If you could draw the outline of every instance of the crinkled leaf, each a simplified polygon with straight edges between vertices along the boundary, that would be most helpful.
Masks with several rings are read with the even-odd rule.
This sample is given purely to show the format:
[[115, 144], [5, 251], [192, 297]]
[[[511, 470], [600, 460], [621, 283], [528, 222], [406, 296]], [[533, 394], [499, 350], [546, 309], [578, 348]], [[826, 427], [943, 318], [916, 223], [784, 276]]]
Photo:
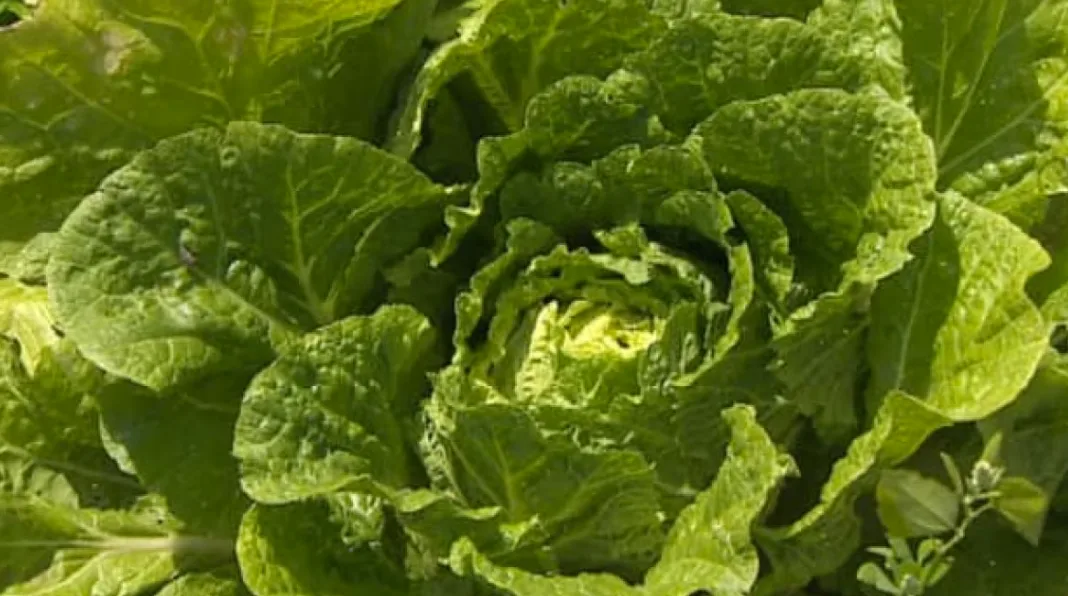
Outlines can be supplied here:
[[507, 521], [515, 524], [532, 520], [544, 529], [540, 558], [545, 571], [608, 570], [631, 576], [650, 565], [663, 542], [654, 476], [644, 458], [632, 451], [584, 448], [562, 435], [551, 435], [538, 428], [530, 414], [493, 396], [493, 390], [452, 372], [440, 375], [434, 399], [426, 405], [429, 427], [424, 446], [424, 459], [437, 483], [459, 495], [470, 507], [502, 507]]
[[724, 411], [723, 416], [731, 428], [732, 434], [726, 458], [710, 488], [703, 492], [679, 515], [668, 536], [660, 559], [646, 577], [646, 586], [651, 594], [686, 594], [702, 590], [718, 594], [746, 594], [756, 579], [759, 568], [758, 554], [750, 536], [750, 528], [764, 510], [771, 495], [785, 476], [793, 470], [793, 463], [788, 456], [781, 455], [775, 445], [757, 422], [755, 409], [748, 406], [736, 406]]
[[330, 509], [323, 500], [314, 500], [277, 506], [253, 505], [242, 522], [237, 544], [237, 553], [244, 579], [253, 593], [259, 596], [316, 594], [326, 596], [343, 596], [364, 591], [385, 596], [408, 594], [408, 584], [402, 561], [393, 560], [388, 552], [369, 542], [347, 543], [341, 539], [341, 529], [331, 517]]
[[404, 107], [390, 148], [399, 155], [408, 156], [419, 146], [422, 126], [427, 107], [446, 84], [464, 73], [471, 77], [493, 115], [482, 118], [494, 118], [510, 133], [522, 128], [529, 100], [549, 85], [569, 75], [605, 76], [617, 68], [625, 56], [637, 50], [666, 26], [662, 18], [652, 13], [643, 0], [575, 0], [564, 4], [539, 0], [497, 0], [485, 3], [461, 24], [458, 38], [440, 46], [421, 68]]
[[934, 160], [918, 120], [909, 109], [876, 94], [851, 94], [839, 90], [822, 89], [798, 91], [751, 101], [738, 101], [723, 107], [696, 128], [691, 139], [700, 146], [714, 173], [785, 191], [785, 196], [774, 198], [770, 206], [784, 219], [796, 256], [799, 277], [817, 288], [830, 289], [840, 282], [872, 283], [899, 269], [910, 258], [906, 246], [929, 224], [933, 210], [929, 194], [934, 184]]
[[[158, 140], [204, 125], [222, 126], [230, 120], [258, 120], [282, 123], [299, 130], [374, 136], [393, 97], [395, 79], [415, 55], [434, 4], [429, 1], [347, 0], [310, 6], [300, 2], [256, 0], [238, 6], [210, 1], [148, 0], [48, 0], [34, 10], [33, 18], [0, 32], [0, 192], [4, 197], [4, 231], [0, 238], [0, 271], [11, 273], [11, 257], [36, 233], [53, 230], [103, 176]], [[355, 95], [349, 92], [354, 83], [364, 91]]]
[[383, 286], [379, 271], [412, 251], [435, 225], [443, 199], [440, 189], [407, 164], [355, 139], [299, 135], [279, 127], [237, 122], [224, 131], [200, 130], [165, 141], [108, 178], [97, 193], [85, 200], [63, 226], [49, 266], [49, 286], [63, 326], [86, 356], [105, 369], [158, 390], [226, 371], [256, 370], [272, 360], [275, 350], [298, 332], [373, 307], [375, 291]]
[[411, 459], [409, 426], [419, 402], [429, 390], [427, 375], [439, 363], [435, 332], [424, 317], [408, 306], [385, 306], [368, 316], [351, 317], [307, 335], [287, 348], [278, 360], [255, 378], [246, 391], [236, 425], [234, 451], [241, 464], [242, 484], [246, 492], [258, 502], [273, 504], [285, 503], [337, 492], [371, 478], [387, 486], [404, 487], [418, 478], [418, 464]]
[[684, 133], [721, 107], [734, 101], [758, 99], [805, 88], [838, 88], [855, 92], [874, 81], [863, 54], [851, 51], [820, 28], [792, 20], [732, 16], [719, 13], [675, 21], [665, 34], [655, 39], [641, 52], [628, 61], [627, 67], [648, 78], [653, 96], [652, 106], [672, 132]]

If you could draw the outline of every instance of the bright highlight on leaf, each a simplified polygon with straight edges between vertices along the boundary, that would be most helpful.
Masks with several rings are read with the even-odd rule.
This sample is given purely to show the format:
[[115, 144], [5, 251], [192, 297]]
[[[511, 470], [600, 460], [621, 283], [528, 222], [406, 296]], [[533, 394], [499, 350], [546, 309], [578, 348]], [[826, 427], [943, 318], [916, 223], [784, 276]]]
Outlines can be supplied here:
[[724, 596], [867, 595], [1065, 596], [1068, 499], [1068, 0], [239, 0], [0, 0], [0, 595], [111, 596]]

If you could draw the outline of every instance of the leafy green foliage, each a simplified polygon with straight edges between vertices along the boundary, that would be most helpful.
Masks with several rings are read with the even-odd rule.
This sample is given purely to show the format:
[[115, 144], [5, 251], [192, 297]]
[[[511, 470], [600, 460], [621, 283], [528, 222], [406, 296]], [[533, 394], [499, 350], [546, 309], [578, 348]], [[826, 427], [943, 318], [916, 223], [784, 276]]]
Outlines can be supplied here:
[[1068, 202], [1068, 3], [1063, 0], [342, 0], [314, 4], [293, 0], [50, 0], [0, 3], [0, 594], [159, 595], [649, 596], [834, 594], [1063, 596], [1068, 435]]

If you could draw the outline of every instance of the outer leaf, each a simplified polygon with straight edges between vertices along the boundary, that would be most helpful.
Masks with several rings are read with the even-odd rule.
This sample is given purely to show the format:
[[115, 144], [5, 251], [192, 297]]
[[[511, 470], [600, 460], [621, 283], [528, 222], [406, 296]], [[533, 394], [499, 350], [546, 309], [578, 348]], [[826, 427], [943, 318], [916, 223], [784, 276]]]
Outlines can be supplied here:
[[762, 100], [730, 103], [696, 128], [691, 141], [699, 143], [709, 164], [722, 175], [785, 191], [785, 196], [768, 193], [771, 206], [784, 219], [797, 260], [797, 278], [811, 293], [840, 287], [795, 313], [778, 334], [779, 376], [786, 382], [789, 396], [816, 417], [823, 436], [838, 441], [855, 429], [854, 394], [858, 374], [857, 349], [864, 327], [865, 300], [873, 284], [901, 267], [909, 257], [906, 245], [927, 226], [933, 209], [928, 197], [934, 183], [934, 163], [928, 145], [913, 114], [899, 105], [877, 95], [854, 95], [835, 90], [803, 90]]
[[535, 94], [568, 75], [604, 76], [616, 69], [626, 55], [640, 48], [666, 26], [662, 19], [651, 12], [643, 0], [578, 0], [562, 4], [541, 0], [496, 0], [481, 4], [478, 11], [462, 23], [459, 38], [443, 45], [428, 59], [416, 79], [391, 143], [392, 150], [406, 158], [419, 146], [421, 130], [427, 107], [445, 85], [461, 74], [469, 74], [492, 112], [493, 117], [481, 116], [491, 127], [500, 121], [508, 132], [518, 131], [523, 125], [528, 103]]
[[683, 134], [719, 108], [734, 101], [759, 99], [805, 88], [839, 88], [851, 91], [859, 90], [873, 81], [872, 72], [862, 54], [848, 51], [848, 47], [820, 28], [792, 20], [740, 17], [723, 14], [707, 14], [674, 22], [665, 34], [653, 40], [648, 47], [628, 61], [627, 66], [649, 79], [653, 97], [652, 106], [670, 130]]
[[917, 259], [878, 288], [872, 302], [872, 332], [869, 343], [870, 365], [873, 371], [872, 396], [877, 397], [887, 390], [899, 388], [925, 398], [929, 406], [958, 422], [982, 419], [1011, 402], [1025, 386], [1046, 349], [1049, 331], [1044, 318], [1023, 290], [1029, 276], [1047, 265], [1050, 260], [1039, 245], [1001, 217], [952, 193], [940, 198], [939, 216], [933, 228], [917, 241]]
[[226, 561], [232, 553], [232, 542], [207, 536], [180, 535], [174, 522], [159, 505], [147, 500], [131, 511], [75, 509], [68, 505], [49, 502], [40, 496], [1, 494], [0, 499], [0, 550], [11, 550], [24, 556], [28, 550], [45, 555], [42, 566], [9, 568], [11, 558], [4, 556], [0, 569], [8, 580], [5, 595], [50, 593], [59, 596], [78, 596], [86, 593], [129, 596], [160, 587], [175, 576], [186, 562], [198, 561], [202, 565], [214, 566]]
[[157, 596], [243, 596], [249, 594], [240, 581], [235, 569], [227, 569], [226, 572], [202, 573], [186, 575], [171, 583], [158, 592]]
[[960, 497], [942, 484], [909, 470], [886, 470], [881, 473], [876, 494], [879, 516], [885, 528], [893, 535], [907, 538], [919, 536], [929, 536], [951, 531], [957, 526], [960, 509]]
[[851, 443], [845, 456], [836, 462], [822, 490], [819, 503], [798, 520], [786, 527], [764, 530], [757, 534], [758, 543], [772, 562], [772, 571], [758, 582], [754, 593], [762, 596], [776, 594], [803, 586], [815, 577], [833, 572], [845, 563], [860, 545], [861, 521], [854, 508], [858, 497], [872, 488], [878, 471], [900, 463], [912, 454], [934, 430], [949, 424], [949, 420], [917, 399], [901, 392], [893, 392], [883, 403], [871, 429], [858, 437]]
[[450, 566], [460, 576], [476, 576], [498, 589], [517, 596], [569, 596], [575, 594], [581, 594], [585, 596], [638, 596], [643, 593], [615, 576], [607, 574], [588, 574], [576, 576], [547, 576], [528, 572], [520, 569], [498, 566], [480, 553], [470, 541], [462, 540], [455, 545], [450, 557]]
[[274, 504], [296, 501], [340, 491], [370, 479], [398, 488], [409, 485], [419, 475], [417, 464], [411, 460], [407, 424], [428, 387], [427, 375], [438, 362], [434, 331], [424, 317], [407, 306], [385, 306], [367, 317], [352, 317], [308, 335], [291, 345], [274, 364], [257, 376], [246, 391], [235, 431], [234, 453], [241, 462], [242, 484], [246, 492], [258, 502]]
[[[830, 289], [845, 277], [847, 281], [868, 282], [877, 280], [900, 268], [909, 257], [906, 245], [928, 226], [933, 209], [929, 195], [934, 183], [934, 164], [928, 142], [910, 110], [875, 94], [855, 95], [836, 90], [804, 90], [759, 100], [736, 102], [724, 107], [696, 128], [691, 141], [699, 145], [715, 173], [786, 191], [788, 196], [771, 205], [785, 220], [798, 261], [799, 276], [816, 287]], [[842, 265], [855, 258], [856, 262], [843, 269]]]
[[911, 74], [913, 97], [925, 126], [935, 143], [939, 157], [941, 186], [950, 186], [1019, 222], [1041, 214], [1048, 191], [1061, 189], [1068, 178], [1060, 162], [1065, 154], [1060, 139], [1068, 119], [1065, 102], [1068, 85], [1068, 40], [1062, 20], [1068, 16], [1068, 3], [1058, 0], [999, 0], [977, 3], [964, 0], [895, 0], [901, 20], [905, 62]]
[[411, 166], [353, 139], [298, 135], [278, 127], [236, 123], [223, 132], [199, 130], [164, 142], [113, 175], [64, 223], [48, 270], [49, 286], [64, 328], [88, 357], [107, 370], [159, 390], [224, 371], [256, 370], [270, 361], [276, 348], [299, 332], [372, 307], [379, 271], [415, 248], [434, 225], [443, 200], [440, 190]]
[[186, 393], [157, 396], [130, 386], [118, 386], [98, 395], [102, 433], [110, 453], [127, 473], [136, 475], [147, 489], [163, 497], [169, 509], [187, 528], [220, 536], [234, 536], [248, 503], [239, 486], [237, 463], [230, 454], [233, 443], [233, 430], [245, 381], [242, 377], [215, 379], [192, 388]]
[[758, 554], [751, 542], [750, 527], [762, 513], [770, 496], [785, 476], [795, 468], [789, 456], [783, 456], [756, 420], [755, 410], [747, 406], [735, 406], [722, 413], [733, 431], [727, 457], [711, 487], [699, 495], [693, 504], [682, 511], [668, 536], [661, 558], [646, 577], [646, 586], [651, 594], [686, 594], [703, 590], [718, 594], [746, 594], [756, 579], [759, 568]]
[[[311, 6], [291, 0], [253, 0], [238, 6], [206, 0], [51, 0], [35, 8], [33, 18], [0, 33], [0, 194], [4, 194], [4, 230], [0, 238], [0, 271], [10, 272], [10, 257], [36, 233], [53, 229], [103, 176], [155, 141], [197, 127], [244, 119], [280, 122], [302, 131], [325, 131], [370, 137], [392, 99], [396, 77], [417, 52], [433, 1], [347, 0]], [[353, 83], [365, 90], [355, 96], [349, 92]]]
[[281, 506], [254, 505], [246, 515], [241, 527], [237, 548], [243, 578], [253, 593], [259, 596], [306, 595], [340, 596], [364, 592], [388, 596], [408, 594], [406, 578], [402, 568], [366, 544], [347, 544], [340, 539], [340, 530], [330, 518], [326, 504], [320, 500]]

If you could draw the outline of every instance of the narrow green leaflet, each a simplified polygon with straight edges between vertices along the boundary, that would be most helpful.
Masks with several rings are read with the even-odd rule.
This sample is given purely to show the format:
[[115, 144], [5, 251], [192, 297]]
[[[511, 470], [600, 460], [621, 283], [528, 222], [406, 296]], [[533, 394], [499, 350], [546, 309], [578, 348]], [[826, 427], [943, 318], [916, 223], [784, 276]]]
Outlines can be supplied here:
[[419, 401], [429, 392], [428, 374], [442, 360], [436, 351], [436, 333], [423, 316], [408, 306], [384, 306], [369, 316], [351, 317], [306, 336], [286, 349], [277, 361], [257, 376], [247, 389], [236, 424], [234, 453], [241, 463], [241, 481], [246, 492], [257, 501], [270, 504], [286, 503], [340, 491], [368, 480], [398, 488], [407, 486], [419, 477], [419, 464], [412, 459], [412, 425]]
[[[224, 126], [230, 120], [278, 121], [302, 132], [331, 132], [368, 138], [381, 133], [381, 119], [393, 97], [397, 77], [415, 55], [434, 4], [426, 0], [347, 0], [309, 6], [302, 2], [255, 0], [237, 5], [206, 0], [50, 0], [35, 7], [32, 17], [10, 29], [0, 31], [0, 194], [4, 194], [4, 230], [0, 238], [0, 271], [10, 272], [10, 259], [35, 233], [53, 230], [100, 178], [158, 140], [204, 125]], [[365, 90], [358, 95], [348, 91], [355, 83]]]
[[1049, 193], [1062, 191], [1068, 178], [1063, 162], [1068, 150], [1062, 141], [1068, 118], [1065, 102], [1068, 91], [1068, 4], [1061, 0], [993, 0], [979, 3], [966, 0], [895, 0], [900, 20], [905, 63], [911, 78], [913, 99], [938, 152], [941, 186], [951, 187], [1024, 225], [1037, 224]]
[[224, 131], [200, 130], [167, 140], [106, 179], [99, 191], [83, 202], [62, 227], [48, 270], [49, 289], [64, 329], [87, 357], [104, 369], [159, 391], [220, 372], [255, 371], [271, 361], [277, 348], [300, 332], [370, 308], [383, 284], [379, 272], [414, 249], [435, 229], [444, 193], [410, 165], [355, 139], [295, 134], [280, 127], [237, 122]]
[[891, 536], [906, 538], [937, 535], [954, 530], [960, 513], [960, 497], [948, 487], [937, 481], [910, 470], [886, 470], [881, 473], [876, 491], [876, 498], [880, 519]]

